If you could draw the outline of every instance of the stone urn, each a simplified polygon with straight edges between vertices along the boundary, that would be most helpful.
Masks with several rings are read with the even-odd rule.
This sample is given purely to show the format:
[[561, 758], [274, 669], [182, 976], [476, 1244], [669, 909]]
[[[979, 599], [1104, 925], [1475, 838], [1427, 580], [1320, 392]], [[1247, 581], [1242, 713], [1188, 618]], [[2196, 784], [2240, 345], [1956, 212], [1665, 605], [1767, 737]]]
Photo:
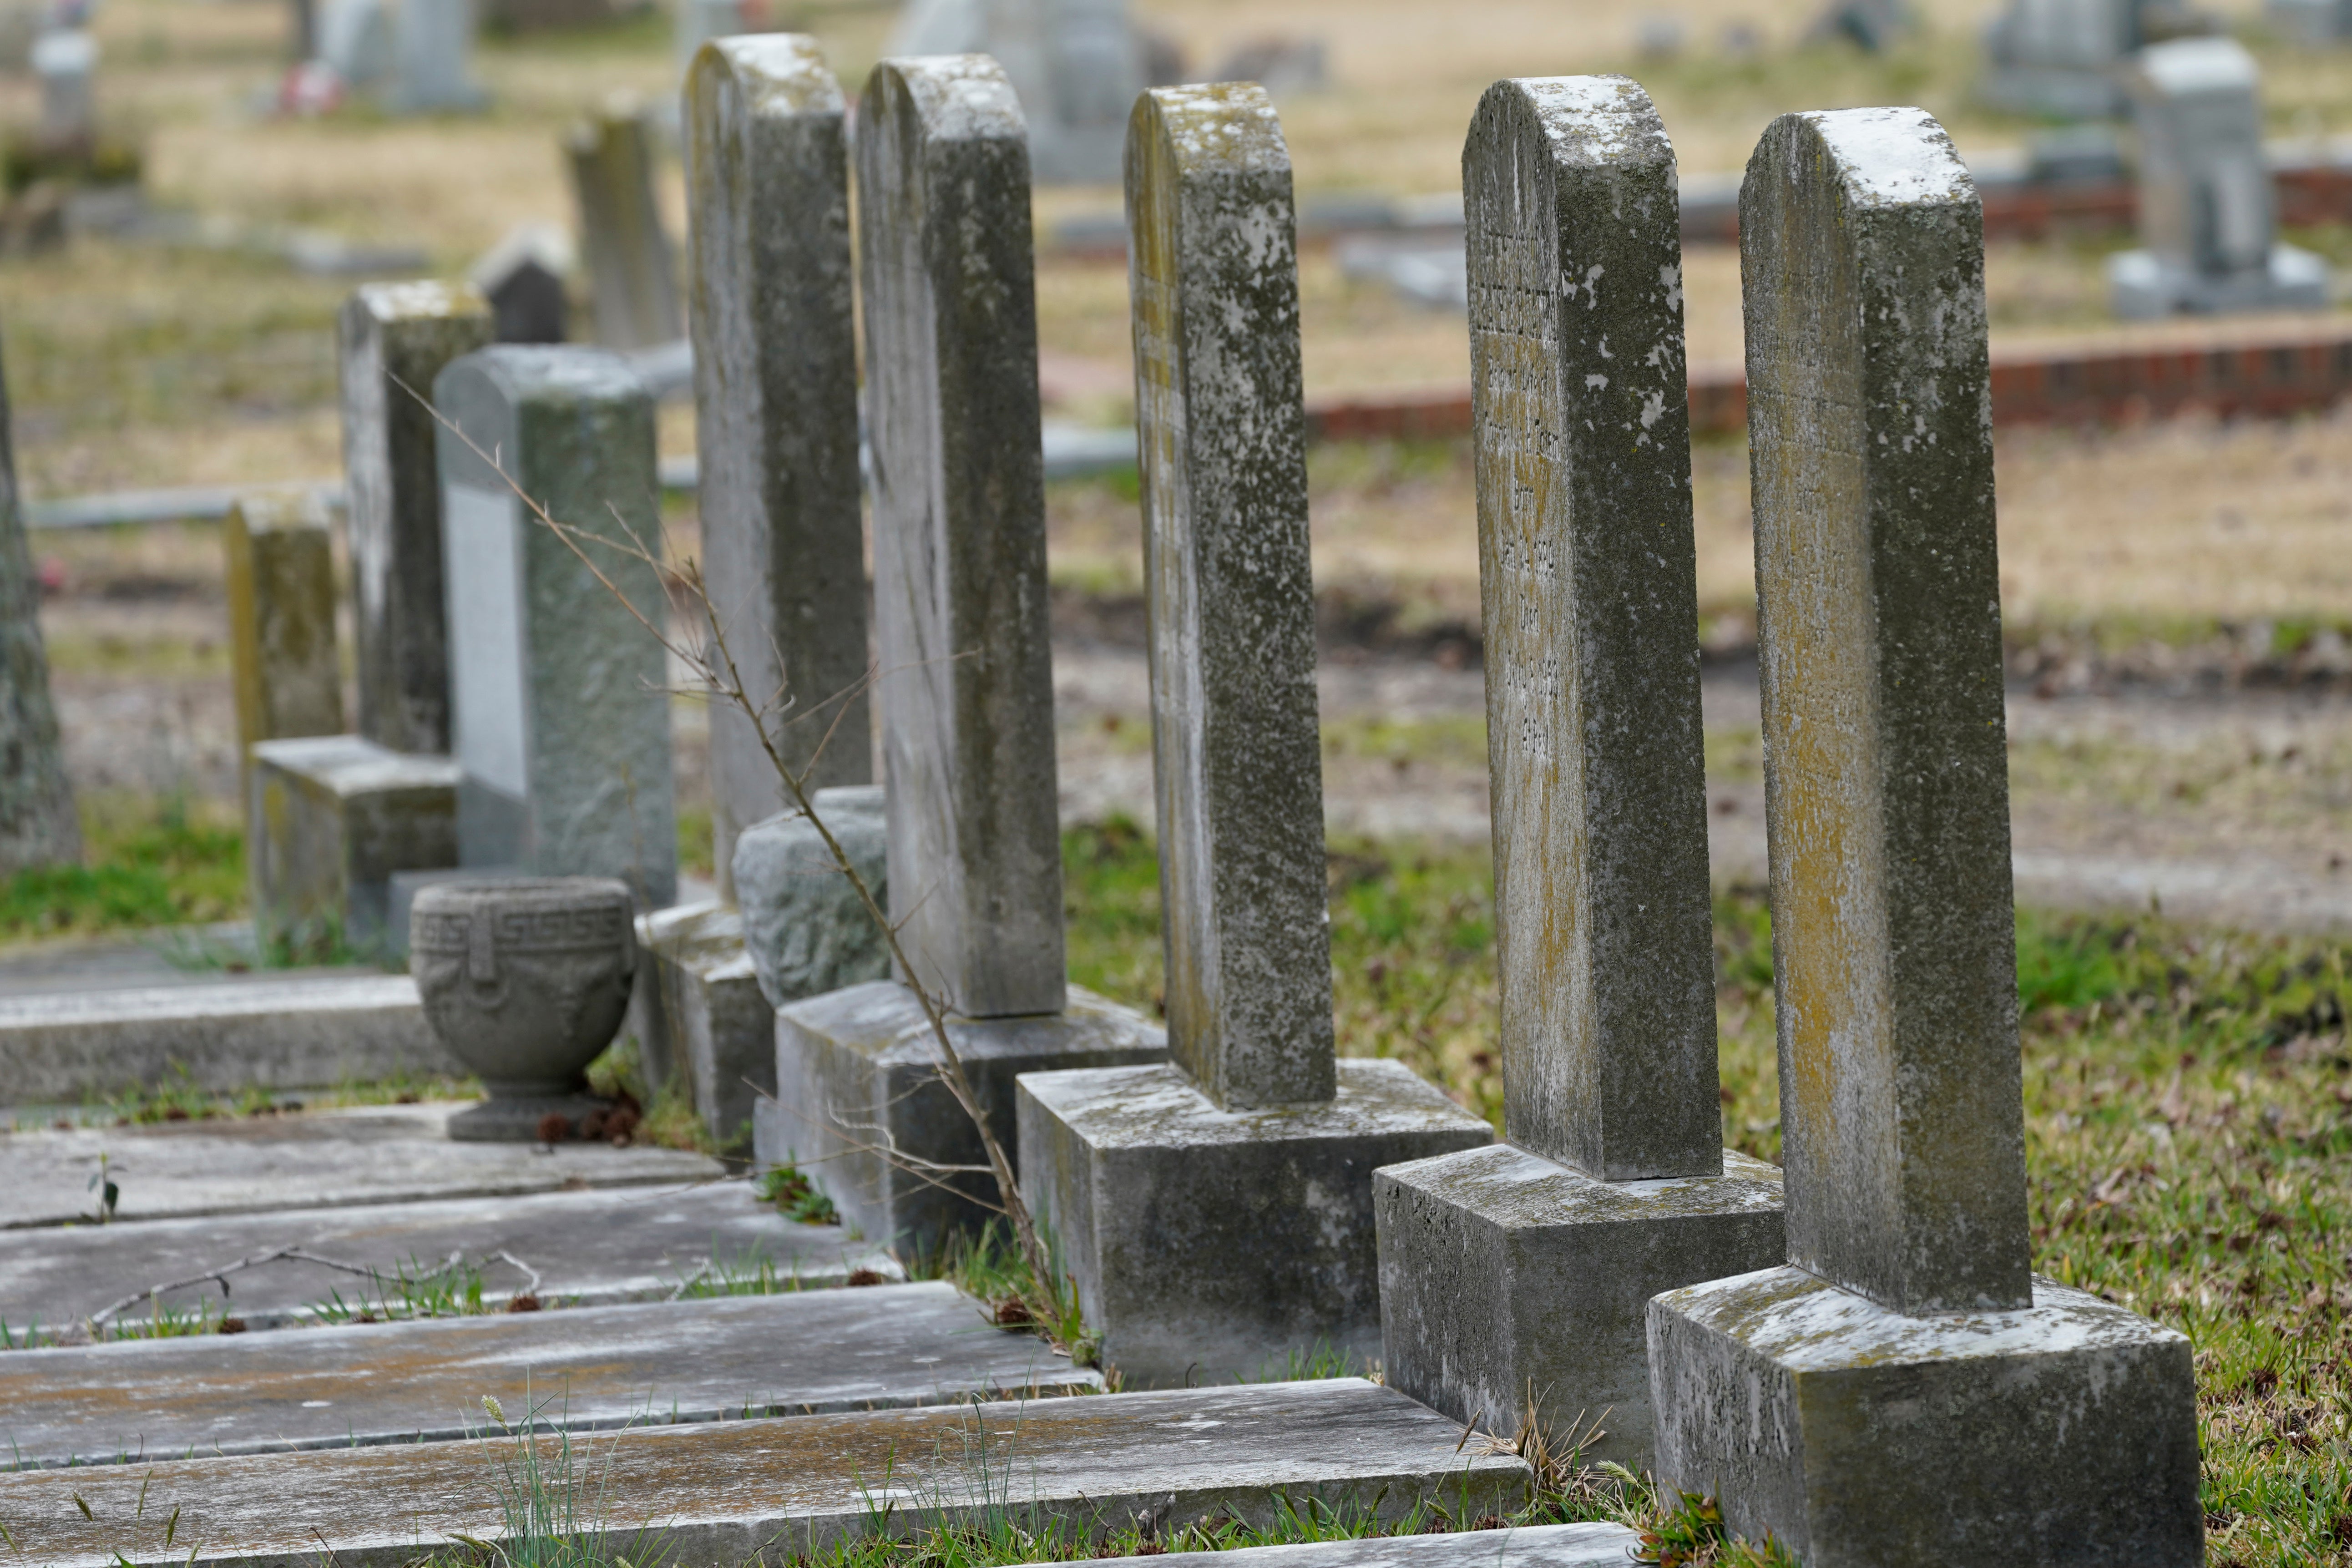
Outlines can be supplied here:
[[631, 993], [637, 959], [633, 901], [625, 883], [604, 878], [546, 878], [452, 882], [425, 889], [415, 898], [410, 926], [410, 968], [433, 1029], [451, 1055], [484, 1079], [489, 1100], [450, 1119], [449, 1135], [461, 1141], [533, 1141], [551, 1114], [575, 1121], [606, 1104], [587, 1092], [583, 1068], [609, 1045], [623, 1021]]

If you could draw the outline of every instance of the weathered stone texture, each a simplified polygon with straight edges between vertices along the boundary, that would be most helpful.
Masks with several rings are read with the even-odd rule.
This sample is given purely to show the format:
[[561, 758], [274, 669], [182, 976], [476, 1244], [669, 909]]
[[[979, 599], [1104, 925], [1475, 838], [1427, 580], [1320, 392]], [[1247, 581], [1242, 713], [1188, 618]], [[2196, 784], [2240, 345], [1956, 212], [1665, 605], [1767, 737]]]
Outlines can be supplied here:
[[856, 158], [861, 290], [873, 481], [875, 613], [882, 673], [877, 691], [888, 793], [891, 909], [919, 980], [971, 1018], [1051, 1013], [1062, 1007], [1066, 985], [1028, 160], [1022, 111], [1000, 67], [983, 56], [887, 61], [877, 67], [861, 99]]
[[453, 866], [457, 856], [457, 802], [461, 770], [451, 758], [400, 754], [361, 736], [327, 736], [259, 742], [251, 749], [250, 822], [258, 830], [247, 845], [257, 934], [300, 945], [336, 931], [358, 951], [377, 951], [387, 935], [390, 875], [394, 871]]
[[57, 718], [49, 689], [47, 664], [38, 620], [38, 588], [25, 532], [13, 456], [13, 435], [5, 378], [0, 376], [0, 877], [32, 867], [79, 860], [81, 847], [78, 819], [63, 764]]
[[[695, 55], [686, 84], [692, 330], [704, 568], [713, 611], [749, 696], [782, 701], [767, 728], [783, 760], [810, 786], [866, 784], [872, 778], [866, 605], [844, 99], [814, 39], [780, 34], [719, 38]], [[785, 807], [789, 798], [748, 715], [718, 703], [710, 712], [714, 846], [724, 896], [737, 833]]]
[[[813, 995], [889, 976], [888, 948], [875, 920], [805, 815], [792, 810], [754, 825], [736, 841], [734, 875], [744, 943], [769, 1005], [777, 1008]], [[888, 910], [887, 830], [883, 789], [866, 784], [820, 790], [813, 799], [816, 810], [877, 900]]]
[[1212, 1105], [1173, 1065], [1027, 1074], [1018, 1084], [1024, 1196], [1061, 1243], [1087, 1323], [1101, 1335], [1103, 1356], [1134, 1388], [1274, 1377], [1322, 1346], [1370, 1361], [1381, 1354], [1381, 1300], [1372, 1192], [1375, 1169], [1489, 1143], [1492, 1129], [1395, 1061], [1341, 1060], [1333, 1100], [1230, 1112]]
[[1274, 108], [1261, 87], [1246, 84], [1155, 89], [1135, 103], [1126, 175], [1169, 1032], [1172, 1058], [1218, 1106], [1234, 1110], [1330, 1099], [1336, 1090], [1294, 218], [1289, 159]]
[[336, 595], [329, 521], [314, 500], [251, 496], [240, 498], [228, 513], [224, 528], [231, 655], [240, 752], [258, 741], [341, 733], [345, 726], [335, 624]]
[[1659, 1484], [1718, 1497], [1730, 1530], [1754, 1540], [1770, 1532], [1810, 1568], [1922, 1568], [1964, 1562], [2073, 1568], [2195, 1568], [2204, 1558], [2191, 1348], [2187, 1338], [2086, 1293], [2037, 1279], [2029, 1308], [1909, 1318], [1789, 1266], [1662, 1294], [1648, 1311], [1657, 1410]]
[[1970, 178], [1942, 129], [1922, 110], [1887, 109], [1785, 115], [1768, 129], [1747, 169], [1740, 225], [1790, 1260], [1901, 1312], [1982, 1310], [2027, 1304], [2028, 1244], [1980, 208]]
[[[454, 753], [467, 773], [459, 797], [459, 849], [465, 866], [510, 866], [535, 875], [609, 876], [629, 884], [643, 908], [673, 902], [677, 871], [666, 655], [628, 605], [659, 618], [667, 605], [657, 567], [626, 552], [658, 550], [653, 405], [640, 381], [615, 354], [594, 349], [499, 344], [451, 363], [436, 383], [435, 402], [458, 426], [440, 434]], [[572, 532], [576, 548], [521, 505], [516, 487]]]
[[353, 589], [359, 734], [397, 752], [433, 753], [449, 750], [448, 700], [436, 425], [426, 403], [440, 371], [452, 360], [493, 341], [489, 305], [472, 286], [424, 281], [363, 285], [348, 300], [339, 318], [343, 453], [349, 498], [345, 529]]
[[1722, 1170], [1676, 178], [1674, 151], [1648, 96], [1624, 77], [1575, 77], [1497, 82], [1482, 100], [1464, 151], [1478, 500], [1507, 1135], [1512, 1142], [1604, 1181], [1709, 1174]]
[[583, 261], [588, 274], [596, 338], [608, 347], [625, 351], [649, 348], [681, 338], [684, 329], [669, 238], [663, 226], [655, 190], [656, 154], [647, 117], [631, 109], [618, 106], [574, 127], [565, 138], [565, 152], [580, 220]]
[[1645, 1305], [1659, 1291], [1775, 1265], [1785, 1257], [1780, 1170], [1735, 1152], [1725, 1155], [1723, 1173], [1633, 1182], [1601, 1182], [1507, 1143], [1387, 1167], [1374, 1173], [1385, 1383], [1455, 1418], [1507, 1437], [1519, 1433], [1529, 1416], [1557, 1443], [1598, 1427], [1584, 1454], [1647, 1471], [1654, 1463]]
[[740, 911], [713, 900], [670, 907], [637, 918], [642, 963], [625, 1029], [637, 1039], [646, 1082], [656, 1090], [679, 1083], [707, 1128], [723, 1142], [749, 1132], [755, 1100], [774, 1090], [773, 1009], [761, 994], [755, 969], [744, 943]]

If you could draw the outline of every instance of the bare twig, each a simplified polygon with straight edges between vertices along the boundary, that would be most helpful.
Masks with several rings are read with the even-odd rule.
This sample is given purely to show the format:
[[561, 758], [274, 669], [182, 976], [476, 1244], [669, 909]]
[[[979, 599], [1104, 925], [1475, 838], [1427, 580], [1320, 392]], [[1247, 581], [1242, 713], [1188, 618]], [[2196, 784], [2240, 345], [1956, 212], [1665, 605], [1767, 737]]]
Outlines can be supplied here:
[[313, 1254], [299, 1246], [289, 1246], [260, 1253], [213, 1269], [205, 1270], [186, 1278], [145, 1288], [111, 1303], [90, 1315], [88, 1321], [93, 1329], [102, 1326], [115, 1316], [143, 1300], [160, 1297], [163, 1293], [209, 1282], [219, 1283], [225, 1298], [232, 1293], [226, 1277], [261, 1265], [283, 1259], [307, 1262], [362, 1277], [375, 1278], [376, 1270]]

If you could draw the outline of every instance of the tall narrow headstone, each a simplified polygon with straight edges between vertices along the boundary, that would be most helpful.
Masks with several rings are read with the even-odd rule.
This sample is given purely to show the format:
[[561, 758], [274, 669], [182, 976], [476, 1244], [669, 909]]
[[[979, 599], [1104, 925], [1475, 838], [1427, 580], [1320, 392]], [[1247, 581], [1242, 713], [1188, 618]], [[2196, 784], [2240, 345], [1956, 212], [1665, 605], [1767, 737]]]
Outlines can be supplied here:
[[[653, 402], [627, 363], [607, 351], [499, 344], [454, 360], [435, 381], [434, 402], [456, 426], [438, 434], [453, 754], [463, 768], [457, 829], [463, 866], [515, 868], [532, 875], [611, 876], [628, 884], [645, 908], [675, 901], [677, 840], [666, 654], [637, 614], [659, 618], [667, 606], [658, 566], [633, 552], [659, 551]], [[565, 533], [540, 520], [520, 498], [535, 500]]]
[[597, 339], [606, 346], [622, 350], [649, 349], [681, 338], [683, 327], [670, 243], [656, 200], [654, 152], [650, 127], [644, 113], [617, 106], [573, 129], [566, 138], [566, 151], [581, 226], [581, 252], [588, 273]]
[[242, 773], [245, 749], [260, 741], [343, 733], [345, 721], [335, 622], [337, 600], [331, 525], [324, 510], [313, 498], [256, 495], [238, 498], [226, 516], [223, 535], [233, 678]]
[[1718, 1496], [1730, 1528], [1754, 1539], [1769, 1531], [1809, 1564], [1909, 1564], [1969, 1561], [2187, 1565], [2202, 1561], [2191, 1347], [2181, 1335], [2030, 1273], [1980, 204], [1943, 129], [1919, 109], [1786, 114], [1769, 127], [1748, 167], [1740, 210], [1789, 1264], [1659, 1295], [1648, 1315], [1660, 1484]]
[[488, 305], [472, 287], [421, 282], [363, 285], [347, 301], [339, 318], [343, 447], [349, 502], [345, 528], [353, 585], [358, 677], [358, 733], [397, 753], [443, 753], [450, 749], [436, 422], [427, 403], [437, 374], [449, 362], [492, 341]]
[[1020, 106], [993, 59], [963, 56], [883, 61], [861, 95], [856, 162], [880, 675], [875, 694], [885, 757], [888, 910], [913, 973], [796, 1003], [777, 1014], [778, 1100], [761, 1103], [755, 1142], [761, 1160], [810, 1159], [846, 1218], [873, 1237], [928, 1248], [984, 1215], [963, 1193], [991, 1199], [985, 1178], [961, 1174], [954, 1188], [906, 1157], [940, 1166], [984, 1164], [971, 1123], [938, 1080], [938, 1057], [921, 1005], [903, 982], [919, 983], [957, 1017], [952, 1035], [995, 1133], [1019, 1160], [1013, 1079], [1026, 1070], [1160, 1060], [1162, 1034], [1139, 1016], [1067, 985], [1066, 979], [1028, 159]]
[[1507, 1144], [1385, 1170], [1377, 1176], [1387, 1375], [1393, 1385], [1459, 1418], [1507, 1435], [1530, 1417], [1556, 1434], [1601, 1428], [1587, 1453], [1646, 1468], [1652, 1457], [1643, 1305], [1656, 1291], [1772, 1264], [1784, 1256], [1777, 1173], [1721, 1146], [1676, 171], [1674, 151], [1648, 95], [1622, 76], [1503, 80], [1488, 89], [1469, 129], [1464, 171]]
[[2113, 308], [2124, 317], [2155, 317], [2175, 312], [2326, 308], [2328, 282], [2326, 263], [2315, 254], [2276, 243], [2275, 195], [2263, 142], [2258, 66], [2242, 46], [2228, 37], [2192, 37], [2155, 45], [2136, 55], [2126, 74], [2138, 135], [2140, 224], [2146, 248], [2113, 256], [2108, 263]]
[[[869, 783], [873, 756], [865, 682], [868, 648], [844, 99], [814, 39], [772, 33], [725, 39], [705, 46], [688, 77], [687, 123], [697, 436], [705, 574], [718, 626], [754, 700], [781, 700], [767, 733], [784, 762], [813, 788]], [[758, 731], [740, 710], [719, 704], [710, 715], [715, 854], [719, 867], [729, 868], [737, 834], [791, 805]]]
[[59, 731], [38, 616], [39, 589], [24, 526], [13, 455], [13, 436], [5, 377], [0, 377], [0, 877], [30, 868], [79, 860], [81, 846], [78, 819], [62, 758]]
[[1156, 89], [1138, 100], [1127, 141], [1127, 190], [1171, 1065], [1028, 1074], [1019, 1082], [1024, 1195], [1063, 1243], [1086, 1320], [1130, 1384], [1263, 1373], [1322, 1343], [1369, 1358], [1378, 1351], [1379, 1305], [1371, 1174], [1375, 1167], [1484, 1145], [1492, 1131], [1394, 1061], [1335, 1060], [1294, 216], [1289, 158], [1272, 102], [1258, 85]]
[[488, 95], [472, 79], [470, 68], [475, 26], [474, 0], [403, 0], [398, 12], [396, 79], [392, 107], [408, 114], [477, 110], [487, 103]]

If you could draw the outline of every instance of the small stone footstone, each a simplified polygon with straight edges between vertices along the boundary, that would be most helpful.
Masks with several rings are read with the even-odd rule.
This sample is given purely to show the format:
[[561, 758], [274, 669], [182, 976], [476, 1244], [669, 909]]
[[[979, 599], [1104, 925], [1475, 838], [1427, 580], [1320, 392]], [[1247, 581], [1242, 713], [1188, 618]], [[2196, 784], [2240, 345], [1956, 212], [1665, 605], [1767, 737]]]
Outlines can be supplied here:
[[1036, 1336], [990, 1328], [979, 1305], [947, 1283], [938, 1282], [321, 1328], [308, 1332], [180, 1337], [0, 1354], [0, 1435], [18, 1468], [384, 1444], [457, 1441], [495, 1431], [481, 1402], [488, 1394], [515, 1419], [534, 1409], [543, 1424], [574, 1431], [1102, 1392], [1103, 1377], [1055, 1355]]
[[346, 302], [339, 317], [342, 438], [349, 500], [345, 525], [352, 579], [360, 736], [398, 753], [446, 753], [450, 750], [441, 492], [436, 463], [436, 424], [424, 401], [449, 361], [486, 345], [493, 340], [492, 312], [481, 294], [470, 286], [420, 281], [362, 285]]
[[1386, 1374], [1392, 1384], [1457, 1418], [1512, 1436], [1530, 1419], [1556, 1441], [1643, 1471], [1654, 1462], [1644, 1307], [1657, 1291], [1771, 1265], [1785, 1257], [1777, 1170], [1722, 1150], [1676, 176], [1674, 151], [1649, 97], [1628, 78], [1600, 76], [1504, 80], [1489, 89], [1474, 117], [1464, 155], [1503, 1075], [1508, 1144], [1397, 1166], [1376, 1176]]
[[[765, 726], [782, 759], [811, 789], [870, 784], [873, 754], [866, 687], [869, 658], [844, 97], [814, 39], [789, 33], [717, 37], [692, 53], [685, 88], [697, 436], [704, 572], [713, 612], [749, 697], [788, 702]], [[730, 869], [737, 835], [793, 804], [749, 716], [724, 701], [710, 710], [713, 846], [722, 900], [731, 900]], [[738, 15], [721, 31], [742, 32]]]
[[1559, 1525], [1463, 1530], [1439, 1534], [1392, 1535], [1213, 1552], [1160, 1552], [1150, 1556], [1153, 1568], [1625, 1568], [1641, 1544], [1642, 1531], [1617, 1523], [1591, 1521]]
[[[920, 1000], [900, 982], [918, 977], [953, 1019], [960, 1048], [976, 1052], [973, 1089], [1013, 1158], [1013, 1076], [1025, 1070], [1160, 1059], [1161, 1032], [1139, 1014], [1067, 987], [1058, 819], [1028, 155], [1021, 108], [995, 60], [962, 55], [882, 62], [862, 95], [856, 169], [871, 446], [878, 717], [883, 736], [888, 911], [916, 974], [796, 1003], [777, 1015], [777, 1101], [762, 1101], [754, 1127], [759, 1161], [807, 1163], [849, 1224], [873, 1237], [927, 1251], [988, 1217], [988, 1178], [962, 1175], [953, 1189], [883, 1154], [877, 1130], [887, 1125], [898, 1155], [936, 1164], [983, 1163], [976, 1132], [941, 1083]], [[840, 879], [822, 870], [832, 900]]]
[[[19, 1341], [32, 1328], [48, 1341], [123, 1298], [156, 1293], [170, 1314], [236, 1317], [254, 1331], [313, 1322], [338, 1298], [353, 1312], [398, 1307], [401, 1278], [443, 1268], [454, 1253], [480, 1273], [486, 1302], [495, 1307], [532, 1288], [549, 1308], [668, 1300], [685, 1280], [752, 1280], [765, 1271], [784, 1289], [842, 1287], [853, 1274], [889, 1282], [903, 1276], [895, 1260], [837, 1227], [787, 1221], [740, 1181], [710, 1182], [306, 1209], [0, 1231], [0, 1318]], [[329, 1260], [280, 1257], [228, 1276], [226, 1296], [217, 1279], [156, 1288], [289, 1247]], [[120, 1316], [133, 1326], [152, 1315], [145, 1300]], [[376, 1271], [378, 1282], [333, 1265]]]
[[[627, 884], [642, 910], [675, 903], [677, 858], [666, 653], [631, 608], [657, 618], [667, 602], [657, 564], [625, 552], [659, 550], [653, 405], [641, 382], [618, 355], [589, 348], [496, 345], [453, 361], [435, 382], [434, 400], [452, 423], [439, 433], [454, 756], [466, 769], [457, 807], [460, 863], [546, 876], [607, 876]], [[570, 543], [522, 504], [517, 488], [574, 534]]]
[[257, 742], [248, 752], [258, 837], [248, 840], [256, 927], [264, 937], [301, 942], [338, 930], [345, 945], [362, 953], [381, 952], [389, 936], [390, 878], [394, 871], [448, 867], [457, 859], [457, 802], [461, 769], [444, 755], [404, 754], [361, 736], [338, 735]]
[[79, 863], [82, 848], [78, 816], [65, 770], [39, 617], [40, 589], [25, 530], [14, 462], [9, 408], [4, 376], [0, 378], [0, 877], [35, 867]]
[[92, 1216], [96, 1202], [90, 1184], [103, 1156], [120, 1193], [116, 1221], [553, 1191], [579, 1184], [599, 1186], [708, 1181], [725, 1174], [719, 1163], [698, 1154], [663, 1148], [567, 1142], [543, 1152], [536, 1144], [451, 1142], [446, 1122], [467, 1104], [443, 1102], [130, 1126], [21, 1131], [0, 1140], [0, 1228], [69, 1224]]
[[0, 1083], [11, 1102], [26, 1105], [73, 1105], [181, 1083], [209, 1093], [313, 1089], [458, 1071], [426, 1022], [409, 977], [374, 973], [299, 978], [227, 979], [206, 984], [173, 984], [0, 997]]
[[1769, 1531], [1811, 1568], [1992, 1561], [2189, 1568], [2204, 1554], [2191, 1344], [2179, 1333], [2030, 1273], [1980, 204], [1943, 128], [1916, 108], [1783, 115], [1768, 129], [1748, 167], [1740, 214], [1780, 1059], [1789, 1265], [1668, 1292], [1650, 1303], [1648, 1323], [1660, 1485], [1717, 1494], [1730, 1530], [1754, 1540]]
[[1151, 690], [1171, 1066], [1030, 1075], [1020, 1081], [1024, 1196], [1062, 1241], [1087, 1321], [1131, 1387], [1256, 1375], [1325, 1345], [1369, 1361], [1379, 1354], [1380, 1309], [1371, 1180], [1374, 1167], [1486, 1144], [1492, 1130], [1397, 1063], [1335, 1060], [1292, 187], [1286, 145], [1265, 90], [1249, 83], [1154, 89], [1136, 102], [1126, 154]]
[[[871, 1532], [884, 1518], [895, 1533], [939, 1523], [1009, 1518], [1029, 1529], [1055, 1521], [1107, 1533], [1147, 1515], [1163, 1528], [1223, 1516], [1264, 1528], [1284, 1499], [1398, 1521], [1424, 1498], [1473, 1516], [1509, 1514], [1527, 1499], [1529, 1471], [1522, 1460], [1463, 1443], [1461, 1427], [1394, 1392], [1354, 1378], [1327, 1381], [643, 1427], [573, 1442], [574, 1474], [602, 1528], [673, 1563], [731, 1563], [812, 1554]], [[66, 1568], [185, 1561], [192, 1544], [205, 1563], [243, 1568], [331, 1554], [346, 1568], [396, 1568], [460, 1534], [496, 1542], [505, 1533], [497, 1479], [517, 1444], [506, 1436], [477, 1441], [322, 1450], [0, 1474], [0, 1513], [27, 1560]]]

